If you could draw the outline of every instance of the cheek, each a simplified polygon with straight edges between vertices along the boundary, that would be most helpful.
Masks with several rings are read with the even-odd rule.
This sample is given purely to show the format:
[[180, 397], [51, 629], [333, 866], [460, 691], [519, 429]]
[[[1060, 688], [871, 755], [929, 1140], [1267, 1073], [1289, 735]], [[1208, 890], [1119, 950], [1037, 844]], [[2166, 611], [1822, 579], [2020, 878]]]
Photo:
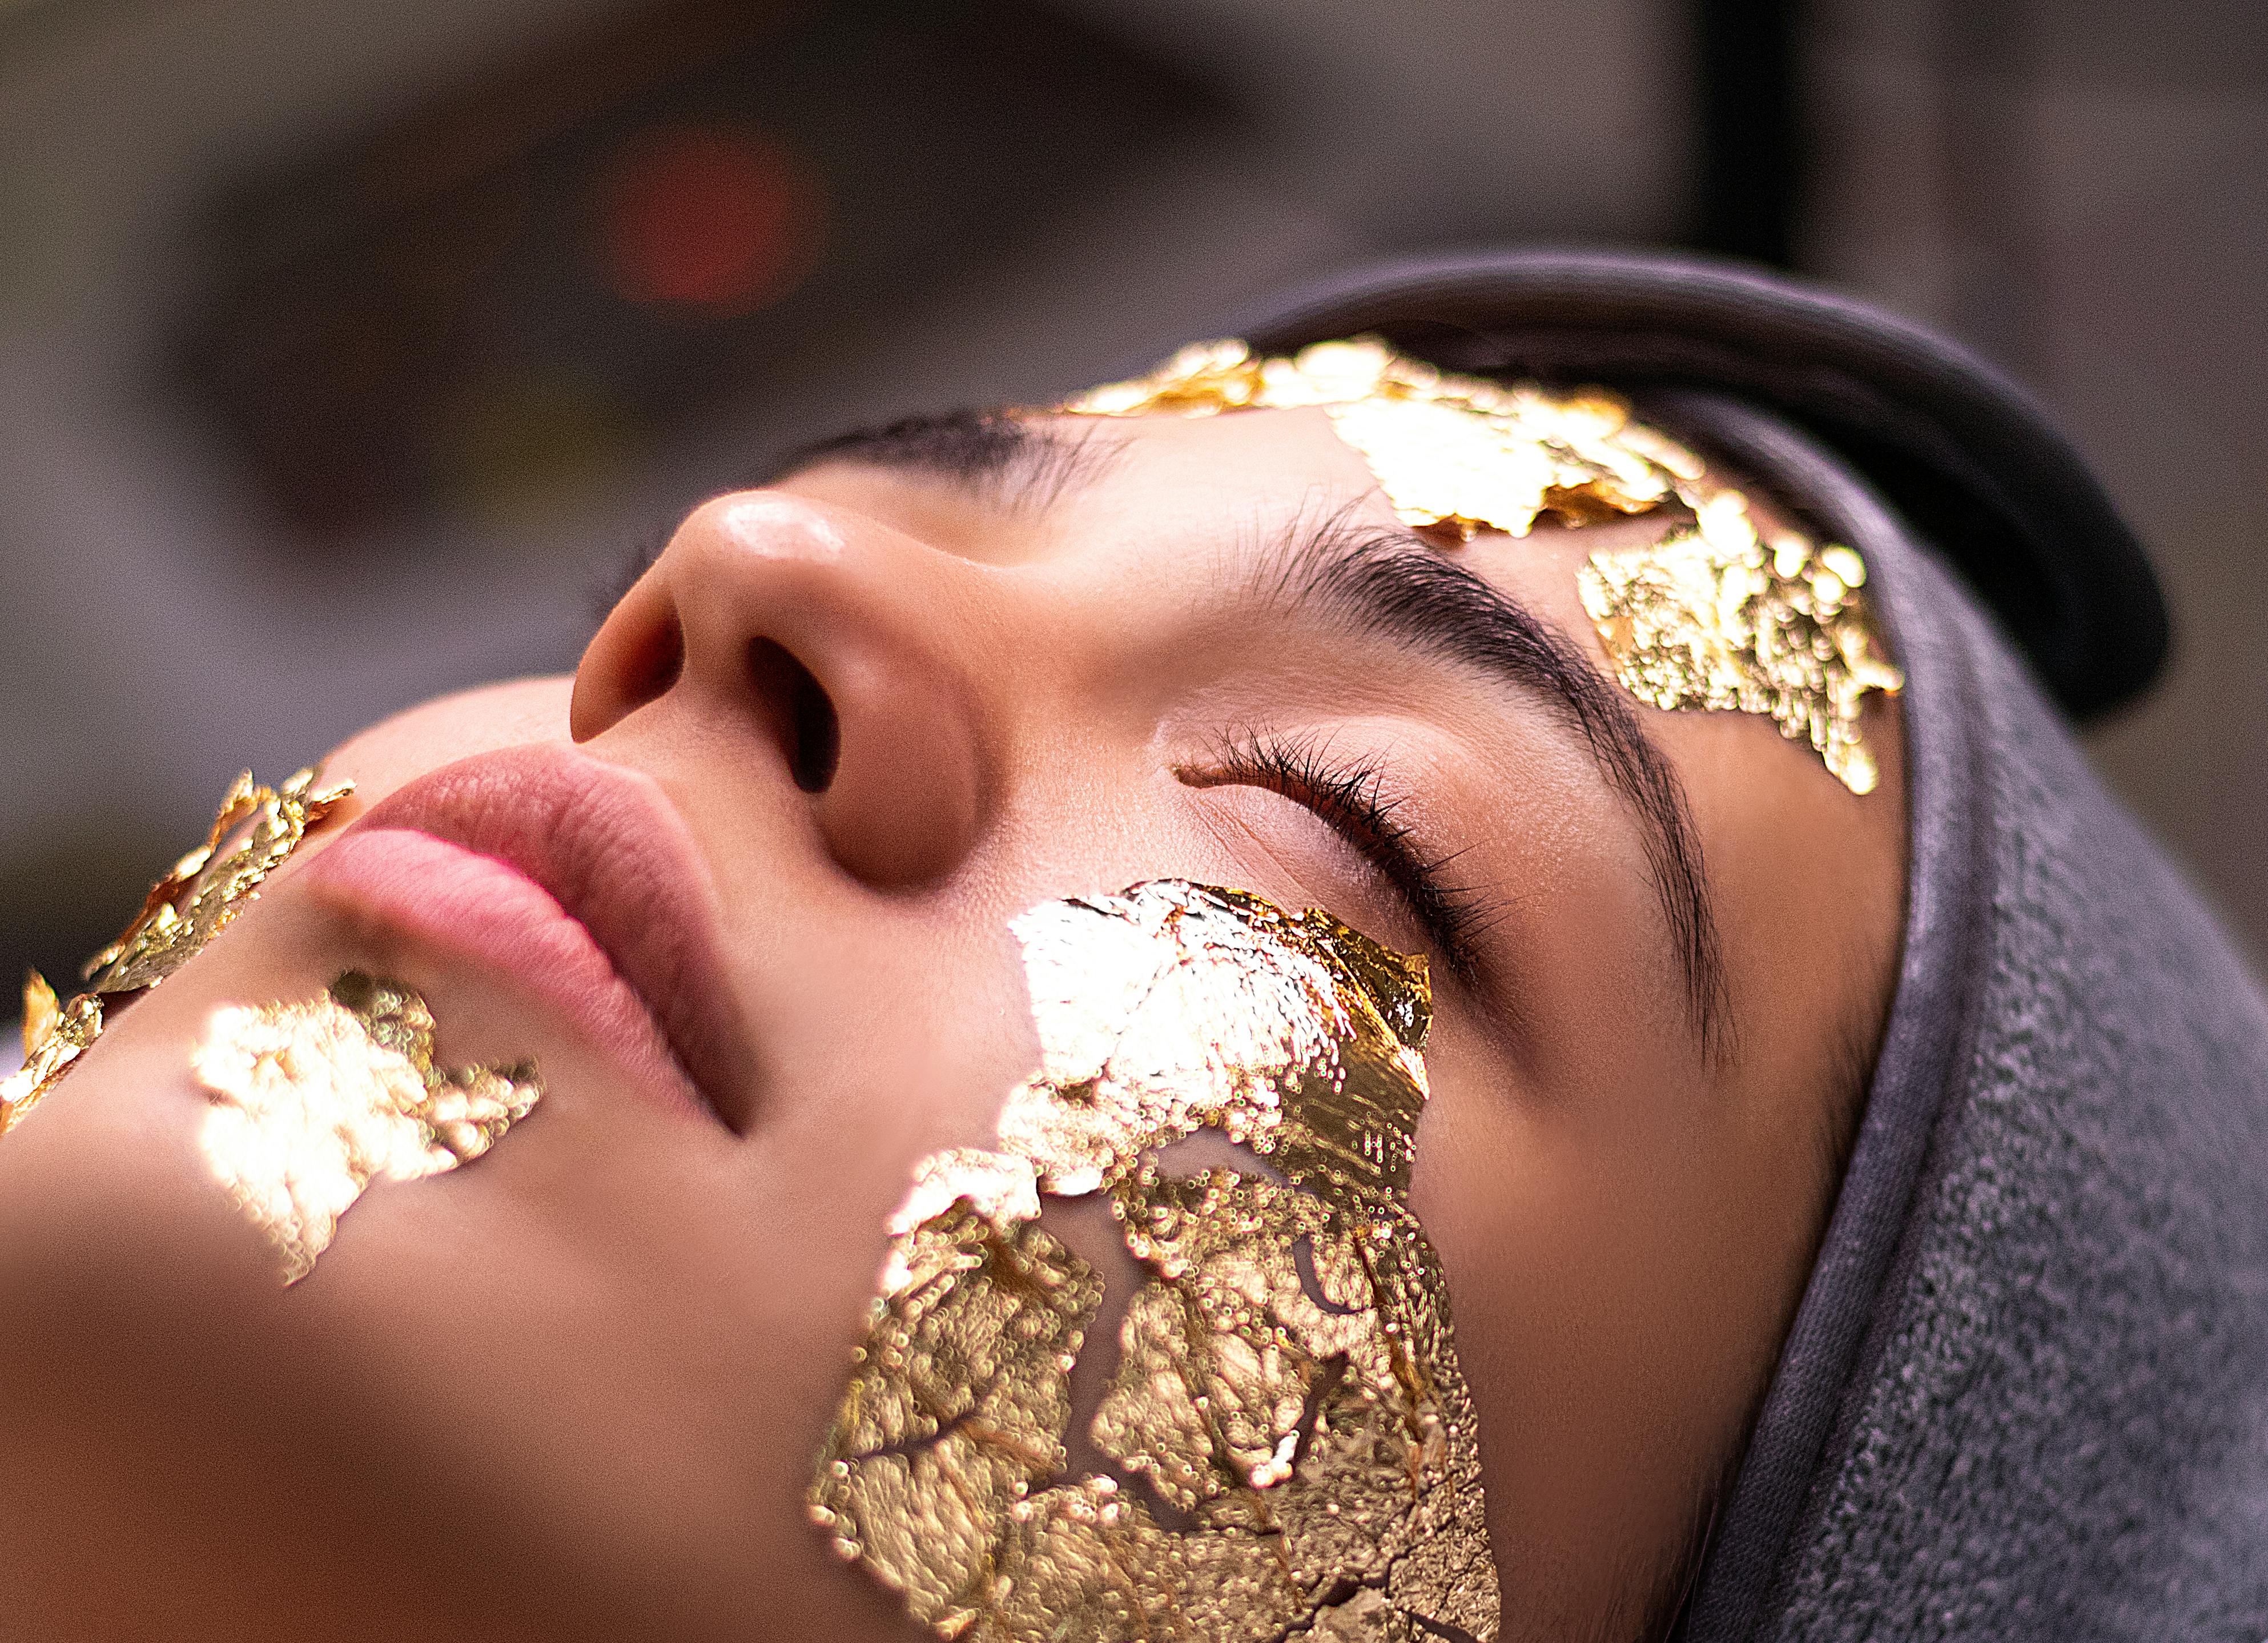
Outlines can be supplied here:
[[[865, 1583], [848, 1577], [804, 1518], [802, 1499], [881, 1257], [883, 1218], [906, 1184], [887, 1136], [893, 1113], [924, 1101], [906, 1076], [946, 1035], [933, 1014], [843, 1005], [810, 1020], [802, 1100], [758, 1138], [706, 1136], [620, 1094], [607, 1068], [470, 972], [410, 976], [435, 1006], [447, 1062], [533, 1054], [546, 1076], [545, 1101], [485, 1158], [432, 1181], [372, 1186], [304, 1283], [284, 1289], [271, 1253], [203, 1168], [187, 1051], [217, 1003], [309, 997], [342, 963], [397, 969], [418, 961], [335, 926], [286, 886], [265, 896], [190, 965], [125, 1015], [35, 1117], [0, 1148], [0, 1384], [58, 1389], [0, 1405], [0, 1507], [11, 1521], [70, 1527], [61, 1563], [93, 1557], [152, 1583], [122, 1603], [163, 1601], [199, 1614], [176, 1576], [201, 1570], [223, 1615], [248, 1590], [291, 1589], [319, 1610], [418, 1616], [438, 1602], [479, 1636], [743, 1636], [751, 1615], [776, 1616], [781, 1636], [894, 1636], [892, 1611]], [[916, 998], [914, 976], [870, 974], [875, 998]], [[937, 1101], [932, 1124], [975, 1124], [974, 1109], [946, 1112]]]
[[1801, 1176], [1689, 1071], [1683, 1050], [1621, 1050], [1622, 1080], [1566, 1100], [1506, 1099], [1503, 1075], [1451, 1040], [1435, 1056], [1434, 1094], [1420, 1138], [1414, 1197], [1447, 1268], [1459, 1349], [1478, 1408], [1493, 1536], [1508, 1588], [1507, 1616], [1572, 1627], [1614, 1602], [1635, 1570], [1664, 1566], [1682, 1547], [1697, 1503], [1737, 1443], [1778, 1342], [1792, 1295], [1786, 1252], [1808, 1217]]

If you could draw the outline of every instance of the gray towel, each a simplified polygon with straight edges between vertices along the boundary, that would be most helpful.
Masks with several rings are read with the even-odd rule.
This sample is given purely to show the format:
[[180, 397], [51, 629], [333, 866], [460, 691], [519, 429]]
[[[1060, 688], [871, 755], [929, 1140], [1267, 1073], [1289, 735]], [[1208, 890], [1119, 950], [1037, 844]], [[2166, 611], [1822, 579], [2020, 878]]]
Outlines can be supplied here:
[[1734, 402], [1688, 394], [1659, 402], [1656, 415], [1726, 447], [1863, 551], [1910, 685], [1904, 702], [1912, 780], [1913, 851], [1902, 975], [1883, 1056], [1820, 1257], [1678, 1632], [1689, 1643], [1758, 1639], [2172, 1639], [2268, 1638], [2268, 1003], [2230, 945], [2155, 845], [2105, 792], [2023, 663], [1966, 594], [1845, 466], [1786, 425]]

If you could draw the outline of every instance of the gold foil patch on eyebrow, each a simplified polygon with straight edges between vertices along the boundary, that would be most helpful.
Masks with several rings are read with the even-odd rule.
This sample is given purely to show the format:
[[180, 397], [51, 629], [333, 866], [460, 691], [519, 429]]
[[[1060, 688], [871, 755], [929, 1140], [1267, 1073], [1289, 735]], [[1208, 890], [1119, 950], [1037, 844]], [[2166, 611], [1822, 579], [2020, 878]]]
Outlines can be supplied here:
[[190, 958], [256, 895], [258, 886], [353, 789], [350, 781], [320, 786], [316, 770], [305, 768], [276, 789], [254, 783], [248, 770], [230, 785], [204, 843], [182, 858], [149, 892], [141, 909], [117, 939], [85, 964], [89, 991], [59, 1005], [52, 987], [35, 971], [26, 978], [24, 998], [24, 1065], [0, 1082], [0, 1136], [27, 1115], [103, 1031], [105, 998], [155, 986]]
[[192, 1057], [192, 1068], [210, 1097], [199, 1138], [206, 1160], [230, 1197], [276, 1247], [287, 1286], [305, 1277], [333, 1240], [339, 1219], [374, 1180], [414, 1181], [444, 1172], [482, 1156], [536, 1105], [542, 1087], [532, 1065], [441, 1070], [433, 1064], [434, 1018], [419, 995], [398, 985], [350, 971], [315, 1002], [219, 1009]]
[[[1431, 1005], [1423, 960], [1393, 953], [1319, 911], [1295, 917], [1246, 893], [1167, 880], [1035, 908], [1017, 921], [1042, 1065], [1005, 1103], [996, 1150], [955, 1149], [924, 1160], [891, 1230], [880, 1288], [808, 1495], [814, 1521], [939, 1635], [1006, 1642], [1112, 1643], [1131, 1636], [1265, 1643], [1288, 1636], [1494, 1639], [1498, 1602], [1484, 1518], [1475, 1412], [1458, 1366], [1441, 1267], [1408, 1202]], [[1112, 1339], [1094, 1333], [1106, 1302], [1103, 1274], [1044, 1224], [1050, 1204], [1101, 1202], [1136, 1273]], [[1248, 1152], [1251, 1164], [1174, 1173], [1173, 1145], [1210, 1130]], [[1093, 1409], [1077, 1439], [1075, 1383], [1100, 1370]]]
[[1861, 734], [1865, 696], [1900, 691], [1904, 675], [1883, 657], [1862, 594], [1866, 567], [1857, 552], [1790, 532], [1760, 546], [1740, 492], [1713, 482], [1697, 453], [1635, 419], [1619, 397], [1596, 387], [1567, 394], [1445, 372], [1366, 337], [1314, 344], [1292, 357], [1261, 358], [1233, 339], [1189, 345], [1147, 376], [1093, 389], [1055, 408], [1060, 414], [1205, 416], [1247, 409], [1326, 408], [1339, 437], [1363, 455], [1387, 500], [1404, 524], [1469, 541], [1484, 528], [1523, 536], [1547, 512], [1571, 527], [1676, 507], [1692, 515], [1652, 548], [1597, 552], [1579, 573], [1581, 596], [1624, 688], [1654, 707], [1749, 711], [1772, 718], [1789, 739], [1806, 740], [1852, 792], [1872, 792], [1880, 773]]
[[1852, 793], [1873, 792], [1880, 773], [1860, 733], [1864, 704], [1869, 691], [1896, 692], [1904, 676], [1879, 655], [1860, 595], [1866, 572], [1861, 557], [1844, 546], [1815, 549], [1808, 539], [1790, 532], [1768, 546], [1759, 539], [1738, 492], [1719, 491], [1703, 502], [1695, 527], [1677, 529], [1653, 546], [1595, 552], [1578, 573], [1580, 593], [1625, 689], [1657, 708], [1734, 710], [1768, 716], [1790, 740], [1807, 741]]

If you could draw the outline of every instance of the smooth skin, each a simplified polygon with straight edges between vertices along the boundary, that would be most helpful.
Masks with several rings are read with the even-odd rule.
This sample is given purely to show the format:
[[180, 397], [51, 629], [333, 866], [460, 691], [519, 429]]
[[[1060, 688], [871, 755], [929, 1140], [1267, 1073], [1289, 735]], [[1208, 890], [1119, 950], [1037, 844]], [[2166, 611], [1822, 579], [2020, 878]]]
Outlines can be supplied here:
[[[1859, 799], [1760, 718], [1636, 710], [1683, 789], [1722, 942], [1727, 1033], [1703, 1042], [1635, 817], [1550, 703], [1302, 601], [1270, 554], [1291, 521], [1395, 525], [1359, 457], [1304, 410], [1056, 424], [1074, 457], [974, 478], [849, 453], [697, 509], [601, 629], [575, 675], [473, 691], [387, 720], [333, 756], [357, 797], [204, 953], [129, 1012], [0, 1153], [0, 1631], [36, 1638], [908, 1639], [921, 1633], [806, 1522], [801, 1499], [913, 1160], [944, 1146], [986, 1144], [1003, 1095], [1037, 1058], [1009, 920], [1034, 903], [1170, 875], [1243, 887], [1432, 956], [1437, 1002], [1413, 1197], [1447, 1267], [1462, 1363], [1476, 1398], [1507, 1639], [1634, 1639], [1659, 1617], [1764, 1390], [1821, 1235], [1845, 1132], [1892, 990], [1904, 892], [1904, 770], [1895, 709], [1869, 711], [1882, 787]], [[366, 806], [423, 772], [505, 745], [554, 739], [650, 779], [690, 835], [734, 1039], [733, 1087], [706, 1092], [740, 1126], [625, 1095], [622, 1060], [512, 969], [475, 963], [311, 892], [300, 874]], [[272, 1254], [204, 1169], [188, 1052], [217, 1005], [306, 998], [357, 966], [418, 987], [437, 1013], [446, 1060], [537, 1058], [545, 1104], [478, 1164], [426, 1183], [372, 1187], [307, 1280], [283, 1289]], [[1233, 749], [1255, 736], [1288, 740], [1373, 778], [1399, 827], [1473, 907], [1471, 951], [1457, 962], [1369, 853], [1297, 794], [1235, 777]], [[1589, 550], [1656, 538], [1666, 522], [1645, 519], [1440, 549], [1605, 667], [1575, 584]], [[814, 748], [814, 683], [835, 742]]]

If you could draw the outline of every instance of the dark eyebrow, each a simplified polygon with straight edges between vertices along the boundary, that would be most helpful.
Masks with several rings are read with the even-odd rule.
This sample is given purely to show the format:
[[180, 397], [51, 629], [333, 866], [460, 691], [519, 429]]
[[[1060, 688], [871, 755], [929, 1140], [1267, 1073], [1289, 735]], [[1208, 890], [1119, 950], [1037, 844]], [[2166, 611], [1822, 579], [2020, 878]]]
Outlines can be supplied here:
[[917, 416], [834, 435], [798, 449], [779, 466], [774, 479], [826, 464], [844, 463], [934, 475], [998, 505], [1042, 511], [1073, 488], [1094, 478], [1115, 454], [1114, 447], [1094, 438], [1094, 427], [1029, 419], [1000, 410], [960, 409], [941, 414]]
[[1295, 601], [1324, 610], [1362, 633], [1509, 683], [1541, 701], [1556, 719], [1576, 733], [1639, 823], [1642, 843], [1686, 984], [1690, 1013], [1706, 1056], [1729, 1049], [1731, 1025], [1721, 945], [1698, 843], [1682, 784], [1624, 696], [1569, 638], [1419, 536], [1355, 517], [1351, 505], [1325, 514], [1303, 509], [1261, 559], [1256, 590], [1267, 600]]

